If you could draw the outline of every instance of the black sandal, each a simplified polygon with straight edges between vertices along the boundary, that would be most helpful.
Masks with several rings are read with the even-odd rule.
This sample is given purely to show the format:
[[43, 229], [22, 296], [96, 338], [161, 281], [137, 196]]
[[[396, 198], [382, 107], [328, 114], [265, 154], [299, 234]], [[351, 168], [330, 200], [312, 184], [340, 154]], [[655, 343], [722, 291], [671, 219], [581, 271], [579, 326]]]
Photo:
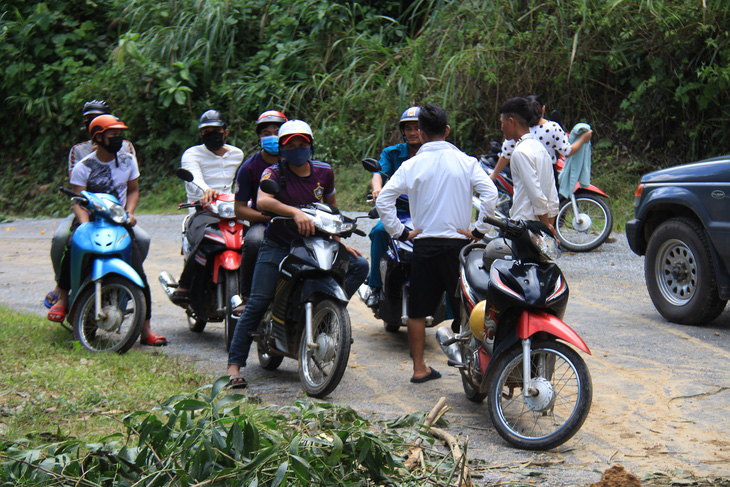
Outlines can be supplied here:
[[186, 306], [189, 302], [189, 291], [183, 291], [177, 290], [172, 293], [171, 297], [171, 301], [175, 304], [179, 306]]

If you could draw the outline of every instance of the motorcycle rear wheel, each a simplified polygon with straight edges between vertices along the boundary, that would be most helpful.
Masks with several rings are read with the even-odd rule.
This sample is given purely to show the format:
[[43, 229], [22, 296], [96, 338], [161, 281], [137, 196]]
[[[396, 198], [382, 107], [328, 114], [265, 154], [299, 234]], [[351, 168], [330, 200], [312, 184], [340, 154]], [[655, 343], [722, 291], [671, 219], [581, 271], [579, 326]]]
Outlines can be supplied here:
[[232, 340], [238, 320], [239, 319], [232, 316], [233, 309], [231, 305], [231, 298], [239, 293], [239, 274], [237, 270], [223, 270], [223, 276], [225, 287], [224, 295], [226, 300], [224, 310], [225, 308], [225, 329], [226, 351], [229, 351]]
[[299, 350], [299, 375], [304, 389], [308, 395], [318, 398], [326, 396], [337, 387], [346, 369], [349, 358], [351, 343], [351, 327], [349, 315], [344, 304], [328, 300], [324, 300], [315, 304], [312, 314], [312, 341], [318, 346], [310, 351], [305, 338], [305, 330], [302, 331]]
[[190, 331], [197, 333], [203, 332], [208, 322], [204, 319], [196, 317], [194, 313], [189, 309], [187, 309], [186, 312], [188, 324]]
[[607, 202], [602, 198], [589, 194], [576, 195], [576, 202], [579, 213], [582, 217], [589, 218], [590, 222], [583, 220], [579, 222], [574, 214], [571, 199], [563, 200], [555, 224], [558, 239], [561, 245], [570, 251], [577, 252], [584, 252], [592, 250], [601, 245], [610, 235], [613, 224], [613, 215]]
[[115, 352], [122, 354], [129, 350], [135, 343], [141, 332], [145, 317], [147, 304], [145, 300], [143, 290], [131, 281], [118, 275], [108, 275], [102, 278], [101, 292], [102, 310], [106, 318], [97, 322], [95, 318], [95, 288], [93, 284], [86, 287], [76, 299], [77, 303], [71, 321], [74, 338], [86, 349], [92, 352]]
[[592, 382], [586, 364], [577, 352], [565, 344], [556, 341], [534, 342], [531, 348], [531, 380], [540, 393], [527, 399], [523, 397], [522, 363], [523, 359], [522, 349], [518, 346], [498, 359], [488, 386], [488, 403], [491, 420], [500, 436], [515, 447], [528, 450], [548, 450], [563, 444], [575, 435], [586, 419], [592, 402]]

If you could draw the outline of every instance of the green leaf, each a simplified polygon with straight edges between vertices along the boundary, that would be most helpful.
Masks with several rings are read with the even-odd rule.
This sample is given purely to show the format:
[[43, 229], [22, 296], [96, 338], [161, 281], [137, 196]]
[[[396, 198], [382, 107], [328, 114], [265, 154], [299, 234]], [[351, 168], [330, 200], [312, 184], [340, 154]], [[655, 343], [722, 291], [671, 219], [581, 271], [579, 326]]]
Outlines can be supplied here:
[[288, 461], [284, 461], [278, 468], [271, 484], [272, 487], [277, 487], [286, 485], [286, 475], [288, 468]]

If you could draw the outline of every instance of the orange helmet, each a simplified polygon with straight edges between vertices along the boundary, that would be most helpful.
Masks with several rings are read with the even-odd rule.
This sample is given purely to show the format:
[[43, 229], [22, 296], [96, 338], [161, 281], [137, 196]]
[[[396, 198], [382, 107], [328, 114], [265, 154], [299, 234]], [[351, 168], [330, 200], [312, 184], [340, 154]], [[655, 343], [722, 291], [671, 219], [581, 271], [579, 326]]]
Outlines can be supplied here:
[[269, 124], [277, 124], [280, 126], [289, 120], [287, 118], [283, 113], [275, 110], [269, 110], [262, 113], [258, 118], [256, 124], [256, 132], [258, 136], [263, 128], [263, 127]]
[[92, 139], [98, 133], [102, 134], [109, 129], [127, 129], [128, 127], [114, 116], [109, 114], [104, 114], [94, 118], [89, 125], [89, 132]]

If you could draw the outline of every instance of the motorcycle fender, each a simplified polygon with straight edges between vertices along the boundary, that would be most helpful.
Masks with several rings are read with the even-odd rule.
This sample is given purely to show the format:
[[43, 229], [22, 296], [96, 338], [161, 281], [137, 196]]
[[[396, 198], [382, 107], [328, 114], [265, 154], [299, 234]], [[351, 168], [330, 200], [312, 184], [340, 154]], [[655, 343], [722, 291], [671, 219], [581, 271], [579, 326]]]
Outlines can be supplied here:
[[578, 334], [565, 323], [554, 315], [540, 311], [523, 311], [518, 323], [517, 332], [517, 336], [521, 339], [525, 339], [530, 337], [539, 332], [545, 332], [563, 340], [573, 345], [589, 355], [591, 354], [590, 350]]
[[239, 268], [241, 263], [241, 253], [230, 250], [226, 250], [215, 256], [213, 274], [213, 282], [218, 283], [219, 281], [218, 276], [220, 268], [228, 270], [235, 270]]
[[577, 197], [581, 193], [590, 193], [607, 198], [610, 198], [604, 191], [590, 183], [587, 188], [582, 188], [578, 182], [574, 190]]
[[110, 259], [97, 259], [94, 261], [91, 275], [91, 279], [95, 281], [110, 273], [118, 274], [130, 280], [141, 288], [144, 288], [144, 283], [136, 271], [132, 267], [132, 266], [123, 260], [118, 258], [112, 258]]
[[331, 276], [322, 276], [315, 279], [307, 279], [302, 282], [301, 289], [300, 302], [305, 302], [309, 300], [313, 294], [320, 293], [329, 296], [346, 304], [347, 304], [349, 300], [341, 285]]

